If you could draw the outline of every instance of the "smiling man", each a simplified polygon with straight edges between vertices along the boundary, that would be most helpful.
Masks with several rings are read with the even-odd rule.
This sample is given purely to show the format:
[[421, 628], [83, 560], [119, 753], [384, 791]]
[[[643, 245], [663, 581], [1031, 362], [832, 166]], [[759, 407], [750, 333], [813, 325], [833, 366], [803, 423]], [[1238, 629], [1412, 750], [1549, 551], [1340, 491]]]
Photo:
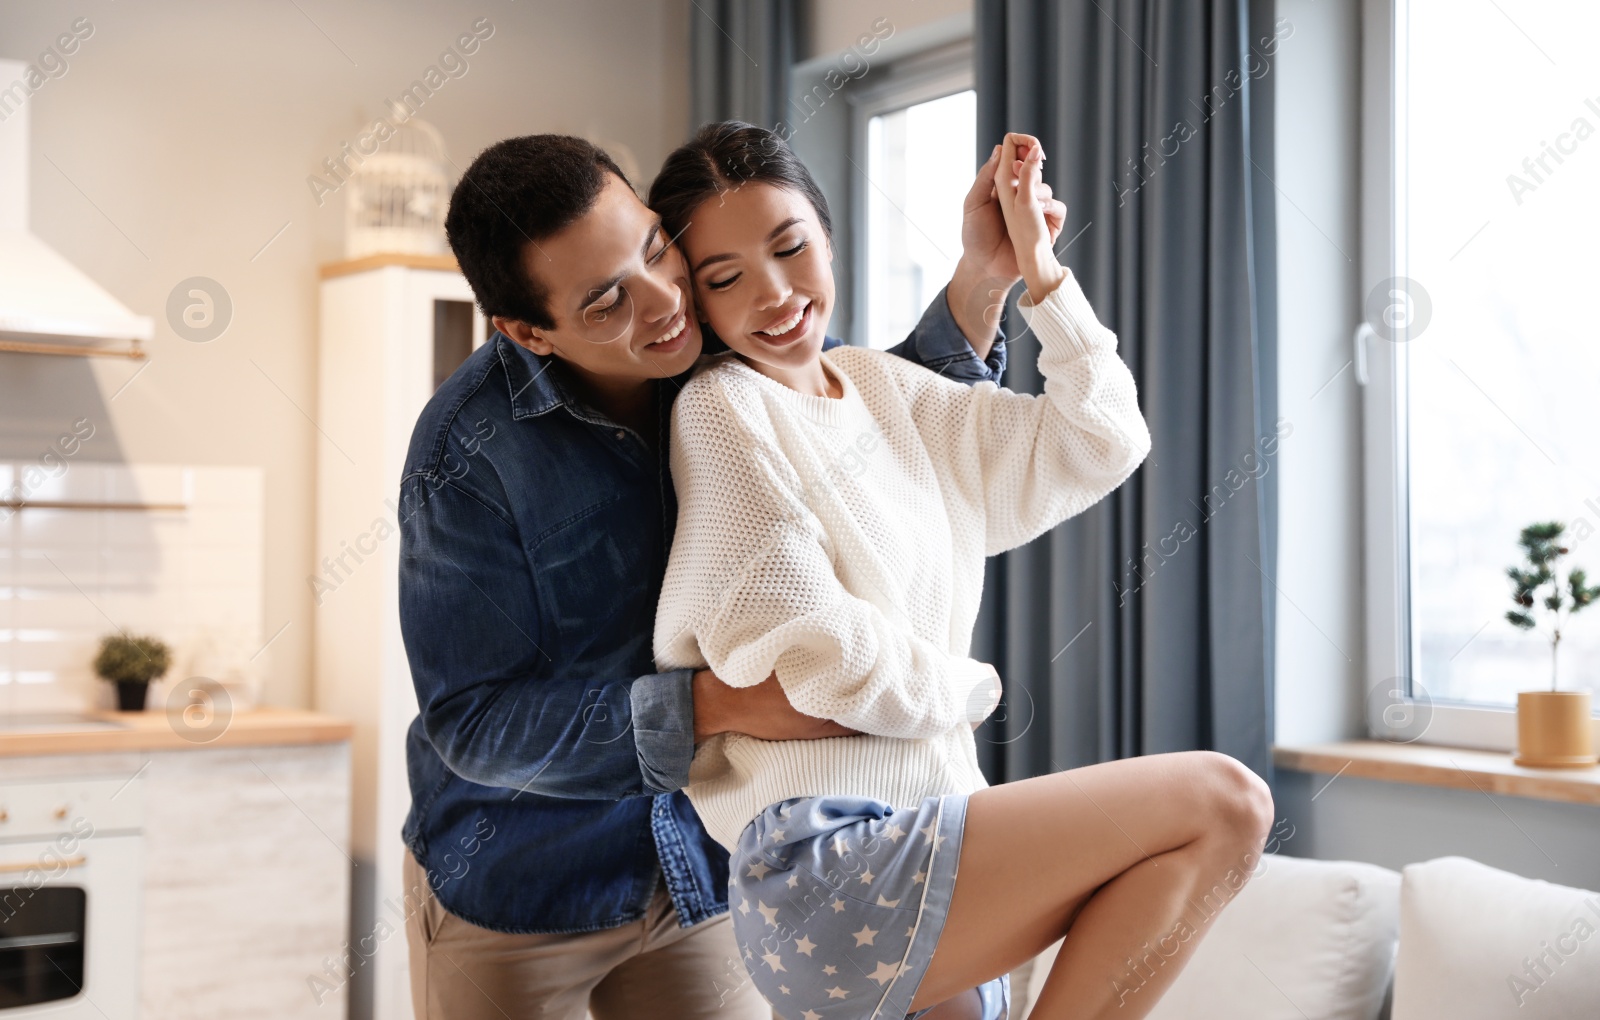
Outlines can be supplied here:
[[[405, 828], [407, 898], [422, 904], [408, 920], [413, 997], [418, 1018], [540, 1017], [769, 1019], [772, 1011], [747, 979], [727, 918], [728, 853], [709, 837], [682, 792], [697, 741], [728, 730], [779, 741], [845, 735], [853, 732], [795, 711], [774, 678], [752, 688], [733, 689], [706, 671], [656, 672], [651, 657], [652, 628], [676, 512], [665, 444], [672, 400], [703, 348], [683, 257], [606, 153], [581, 139], [542, 134], [500, 142], [477, 157], [455, 190], [447, 224], [450, 243], [480, 305], [498, 331], [439, 388], [415, 427], [401, 482], [400, 618], [421, 712], [408, 733], [408, 767], [413, 803]], [[962, 381], [999, 380], [1005, 350], [982, 312], [1019, 276], [988, 181], [980, 177], [967, 201], [961, 265], [897, 354]]]

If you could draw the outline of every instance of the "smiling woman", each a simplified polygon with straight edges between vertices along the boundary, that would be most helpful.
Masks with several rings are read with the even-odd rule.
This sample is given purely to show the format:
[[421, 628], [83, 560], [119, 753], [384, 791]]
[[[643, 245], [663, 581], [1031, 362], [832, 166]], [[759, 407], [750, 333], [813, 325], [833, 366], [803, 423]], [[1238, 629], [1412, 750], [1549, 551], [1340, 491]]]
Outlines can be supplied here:
[[801, 392], [838, 396], [838, 385], [826, 379], [819, 357], [833, 300], [830, 240], [810, 202], [801, 193], [759, 182], [730, 190], [716, 203], [705, 203], [685, 230], [682, 243], [694, 256], [693, 276], [700, 289], [700, 312], [719, 338], [757, 370]]
[[[1040, 1016], [1143, 1016], [1177, 976], [1200, 933], [1174, 946], [1170, 966], [1140, 981], [1138, 1000], [1111, 981], [1140, 937], [1176, 930], [1208, 876], [1243, 859], [1242, 886], [1271, 818], [1266, 784], [1234, 760], [1208, 753], [1152, 755], [989, 788], [977, 760], [973, 729], [995, 710], [1001, 685], [993, 667], [970, 656], [987, 557], [1021, 546], [1115, 490], [1149, 453], [1151, 439], [1115, 340], [1053, 251], [1066, 212], [1042, 184], [1043, 146], [1032, 136], [1008, 133], [987, 159], [961, 204], [967, 219], [991, 211], [1004, 225], [1003, 249], [1028, 288], [1018, 306], [1038, 338], [1044, 397], [957, 383], [878, 350], [824, 344], [825, 319], [834, 299], [826, 204], [811, 197], [810, 176], [771, 132], [736, 122], [711, 125], [670, 156], [650, 196], [669, 230], [680, 231], [701, 312], [733, 352], [689, 378], [672, 408], [671, 465], [679, 512], [654, 627], [657, 669], [711, 669], [715, 682], [746, 690], [776, 679], [794, 708], [859, 732], [804, 742], [722, 731], [697, 744], [684, 790], [711, 837], [729, 851], [732, 927], [756, 988], [788, 1016], [994, 1019], [1008, 1015], [1008, 972], [1072, 929], [1042, 994]], [[1098, 804], [1115, 801], [1134, 828], [1109, 833]]]

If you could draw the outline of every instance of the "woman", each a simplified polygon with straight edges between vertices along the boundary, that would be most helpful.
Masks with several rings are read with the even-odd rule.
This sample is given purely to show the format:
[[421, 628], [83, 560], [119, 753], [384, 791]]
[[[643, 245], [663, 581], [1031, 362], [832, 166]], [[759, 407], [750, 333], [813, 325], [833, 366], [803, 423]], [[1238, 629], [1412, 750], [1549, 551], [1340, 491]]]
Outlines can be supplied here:
[[994, 707], [998, 685], [992, 669], [967, 657], [986, 556], [1019, 546], [1096, 502], [1134, 471], [1150, 448], [1133, 381], [1076, 283], [1051, 250], [1062, 217], [1041, 181], [1038, 140], [1009, 134], [979, 174], [992, 185], [1028, 293], [1019, 304], [1040, 342], [1045, 398], [957, 384], [877, 351], [846, 347], [820, 353], [834, 297], [828, 207], [808, 172], [773, 133], [739, 123], [712, 124], [668, 158], [649, 199], [686, 254], [700, 316], [732, 352], [688, 381], [673, 410], [672, 467], [681, 510], [656, 622], [655, 649], [660, 668], [707, 667], [732, 686], [756, 685], [774, 673], [794, 707], [863, 734], [794, 743], [724, 733], [698, 746], [686, 792], [713, 836], [731, 851], [730, 905], [747, 970], [781, 1017], [1006, 1016], [1008, 972], [1067, 934], [1033, 1017], [1144, 1016], [1182, 967], [1206, 921], [1184, 917], [1190, 903], [1252, 868], [1272, 819], [1266, 785], [1231, 758], [1206, 752], [1148, 756], [987, 788], [976, 761], [972, 730]]

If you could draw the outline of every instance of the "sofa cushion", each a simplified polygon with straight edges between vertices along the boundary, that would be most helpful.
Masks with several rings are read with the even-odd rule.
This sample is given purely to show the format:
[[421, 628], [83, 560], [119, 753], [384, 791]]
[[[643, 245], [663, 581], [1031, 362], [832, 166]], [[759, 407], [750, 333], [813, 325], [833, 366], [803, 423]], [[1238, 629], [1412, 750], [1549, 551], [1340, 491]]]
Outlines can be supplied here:
[[[1376, 1020], [1392, 973], [1398, 923], [1399, 873], [1365, 863], [1311, 860], [1268, 854], [1262, 858], [1252, 879], [1234, 895], [1218, 897], [1227, 905], [1200, 928], [1203, 938], [1183, 971], [1148, 1016], [1154, 1020], [1293, 1020]], [[1028, 985], [1028, 1004], [1037, 1000], [1060, 942], [1035, 961]], [[1151, 946], [1159, 953], [1159, 934], [1153, 932]], [[1148, 955], [1147, 975], [1158, 957]], [[1185, 915], [1193, 925], [1199, 914]], [[1127, 986], [1130, 974], [1118, 975]]]
[[1393, 1020], [1477, 1020], [1481, 1018], [1567, 1018], [1600, 1016], [1600, 893], [1529, 879], [1461, 857], [1447, 857], [1405, 867], [1401, 895], [1400, 945], [1395, 978]]

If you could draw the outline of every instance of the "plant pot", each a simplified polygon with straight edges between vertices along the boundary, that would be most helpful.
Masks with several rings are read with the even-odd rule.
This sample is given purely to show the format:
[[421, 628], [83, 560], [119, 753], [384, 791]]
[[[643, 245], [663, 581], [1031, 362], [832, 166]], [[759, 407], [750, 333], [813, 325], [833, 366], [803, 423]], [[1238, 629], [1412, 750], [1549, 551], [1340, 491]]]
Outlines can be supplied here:
[[118, 710], [123, 711], [140, 711], [145, 710], [149, 681], [142, 681], [119, 680], [115, 682], [117, 694]]
[[1525, 691], [1518, 694], [1517, 721], [1518, 749], [1513, 762], [1520, 766], [1539, 768], [1588, 768], [1596, 765], [1591, 716], [1591, 698], [1589, 692]]

